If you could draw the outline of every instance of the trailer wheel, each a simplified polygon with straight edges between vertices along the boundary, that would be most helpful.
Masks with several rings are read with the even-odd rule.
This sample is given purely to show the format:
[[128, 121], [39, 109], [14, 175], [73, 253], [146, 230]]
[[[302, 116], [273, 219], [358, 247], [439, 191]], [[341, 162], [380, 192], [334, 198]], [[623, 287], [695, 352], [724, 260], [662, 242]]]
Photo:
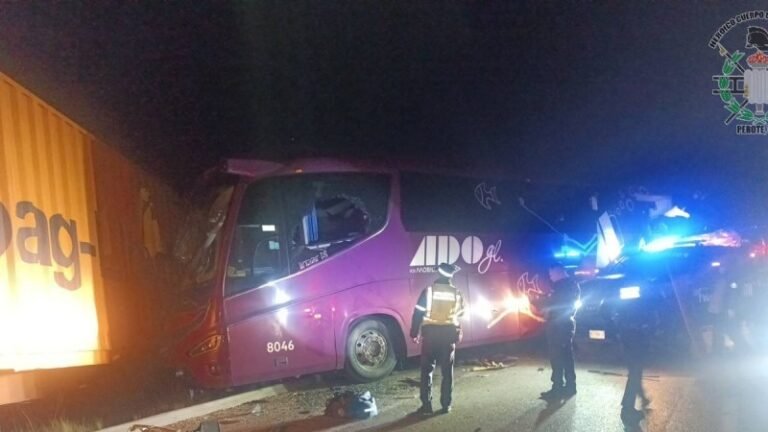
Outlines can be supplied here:
[[365, 319], [354, 326], [348, 335], [346, 347], [346, 371], [355, 381], [368, 382], [378, 380], [390, 374], [394, 369], [397, 363], [395, 348], [389, 329], [385, 323], [376, 319]]

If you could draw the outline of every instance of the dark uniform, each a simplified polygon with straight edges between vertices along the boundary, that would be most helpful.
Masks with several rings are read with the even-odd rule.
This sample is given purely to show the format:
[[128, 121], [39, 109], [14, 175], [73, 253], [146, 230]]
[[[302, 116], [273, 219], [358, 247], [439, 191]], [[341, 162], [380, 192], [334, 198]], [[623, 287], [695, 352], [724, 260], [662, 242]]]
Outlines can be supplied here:
[[[462, 295], [453, 285], [450, 276], [443, 275], [430, 286], [423, 290], [414, 309], [410, 333], [411, 338], [416, 338], [421, 331], [423, 342], [421, 362], [420, 398], [423, 406], [418, 411], [423, 414], [428, 414], [432, 412], [432, 377], [436, 362], [440, 364], [442, 374], [441, 397], [442, 413], [450, 412], [452, 401], [454, 356], [456, 343], [461, 339], [461, 328], [458, 320], [464, 313], [464, 301]], [[445, 273], [452, 275], [459, 268], [451, 265], [450, 269], [446, 268]]]
[[575, 331], [575, 322], [576, 304], [580, 297], [580, 287], [573, 279], [566, 277], [555, 282], [550, 296], [546, 301], [544, 306], [547, 313], [546, 335], [547, 335], [548, 348], [552, 371], [551, 377], [552, 387], [550, 391], [542, 393], [543, 397], [547, 398], [561, 395], [568, 396], [576, 393], [576, 384], [575, 367], [573, 353], [573, 339]]
[[712, 320], [713, 328], [713, 353], [722, 354], [725, 350], [725, 339], [726, 335], [733, 343], [735, 350], [745, 349], [748, 345], [741, 331], [742, 307], [740, 285], [734, 281], [730, 271], [720, 266], [718, 275], [715, 279], [708, 309]]
[[642, 385], [643, 371], [648, 358], [650, 342], [651, 326], [649, 319], [648, 308], [644, 306], [642, 296], [638, 298], [619, 300], [614, 317], [623, 346], [625, 360], [628, 370], [628, 377], [622, 401], [621, 418], [626, 423], [635, 423], [641, 419], [643, 415], [635, 409], [636, 399], [640, 398], [644, 407], [651, 401], [646, 396]]

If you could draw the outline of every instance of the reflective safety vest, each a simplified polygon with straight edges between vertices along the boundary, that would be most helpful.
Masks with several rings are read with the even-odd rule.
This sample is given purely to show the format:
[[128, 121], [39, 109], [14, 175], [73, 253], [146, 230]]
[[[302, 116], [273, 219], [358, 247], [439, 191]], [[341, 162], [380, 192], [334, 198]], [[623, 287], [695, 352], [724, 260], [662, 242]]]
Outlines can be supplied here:
[[458, 318], [461, 313], [461, 296], [457, 289], [451, 285], [442, 283], [436, 283], [427, 288], [425, 313], [423, 325], [448, 325], [459, 326]]

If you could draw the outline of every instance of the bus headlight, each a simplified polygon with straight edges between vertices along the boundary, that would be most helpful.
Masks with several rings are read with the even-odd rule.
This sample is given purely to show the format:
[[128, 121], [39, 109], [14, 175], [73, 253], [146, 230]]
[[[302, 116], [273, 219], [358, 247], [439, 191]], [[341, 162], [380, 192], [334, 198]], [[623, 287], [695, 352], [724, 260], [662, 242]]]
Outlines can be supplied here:
[[519, 310], [519, 306], [518, 299], [514, 297], [510, 296], [509, 295], [506, 299], [505, 297], [504, 304], [505, 310], [517, 312]]
[[519, 296], [517, 300], [518, 304], [518, 310], [523, 313], [530, 314], [531, 312], [531, 306], [530, 301], [527, 295], [523, 294]]
[[214, 335], [207, 338], [202, 342], [197, 345], [188, 352], [188, 357], [194, 357], [213, 351], [218, 350], [221, 344], [222, 336], [220, 335]]
[[472, 311], [477, 315], [489, 322], [493, 317], [493, 308], [491, 304], [486, 300], [482, 297], [478, 297], [477, 301], [475, 303], [472, 308]]

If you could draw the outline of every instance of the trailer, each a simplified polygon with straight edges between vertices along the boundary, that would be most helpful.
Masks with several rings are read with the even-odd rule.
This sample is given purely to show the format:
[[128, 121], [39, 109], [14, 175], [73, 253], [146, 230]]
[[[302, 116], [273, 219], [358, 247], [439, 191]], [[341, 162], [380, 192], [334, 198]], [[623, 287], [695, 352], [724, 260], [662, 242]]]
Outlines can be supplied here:
[[162, 287], [170, 284], [177, 273], [169, 252], [174, 234], [174, 222], [182, 213], [182, 202], [170, 186], [144, 171], [115, 149], [106, 144], [7, 76], [0, 72], [0, 405], [40, 397], [53, 383], [44, 379], [52, 371], [106, 364], [119, 354], [148, 350], [159, 316], [155, 308], [161, 305]]

